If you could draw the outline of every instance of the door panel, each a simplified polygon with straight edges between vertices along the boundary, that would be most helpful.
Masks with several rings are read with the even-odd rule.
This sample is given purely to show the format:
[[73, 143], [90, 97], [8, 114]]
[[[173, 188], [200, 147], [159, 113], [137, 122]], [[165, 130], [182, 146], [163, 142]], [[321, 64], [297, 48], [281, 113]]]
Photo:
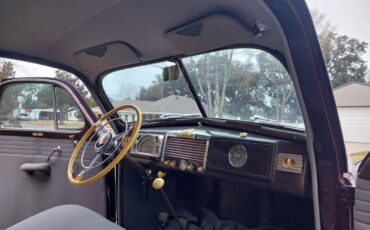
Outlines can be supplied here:
[[358, 179], [357, 177], [355, 192], [355, 198], [354, 219], [355, 217], [354, 224], [354, 230], [366, 230], [370, 229], [370, 154], [365, 158], [362, 162], [359, 168]]
[[[55, 206], [63, 204], [79, 204], [96, 211], [104, 216], [106, 212], [105, 207], [106, 202], [104, 180], [98, 182], [89, 186], [81, 187], [75, 187], [69, 184], [67, 180], [67, 165], [73, 149], [71, 140], [55, 139], [31, 137], [7, 136], [0, 136], [0, 201], [1, 205], [0, 212], [0, 229], [3, 229], [24, 219], [34, 214]], [[48, 156], [56, 146], [60, 146], [62, 150], [60, 155], [56, 154], [50, 159], [51, 169], [51, 173], [49, 177], [32, 176], [21, 170], [20, 166], [25, 163], [35, 163], [46, 162]]]
[[370, 229], [370, 180], [358, 179], [357, 181], [356, 188], [355, 197], [356, 195], [355, 206], [355, 229], [358, 230], [366, 230]]
[[[1, 95], [0, 102], [0, 230], [8, 227], [30, 216], [55, 206], [65, 204], [78, 204], [91, 209], [105, 216], [107, 212], [106, 182], [102, 180], [89, 186], [77, 187], [69, 184], [67, 177], [67, 168], [69, 160], [74, 148], [71, 138], [80, 138], [88, 128], [92, 125], [96, 118], [83, 99], [73, 86], [65, 82], [52, 79], [33, 78], [21, 79], [17, 78], [0, 83], [0, 91]], [[21, 170], [21, 166], [27, 163], [42, 163], [45, 167], [49, 155], [59, 145], [62, 151], [54, 153], [49, 162], [51, 174], [37, 172], [31, 173]], [[87, 159], [92, 157], [94, 152], [92, 144], [87, 150]]]

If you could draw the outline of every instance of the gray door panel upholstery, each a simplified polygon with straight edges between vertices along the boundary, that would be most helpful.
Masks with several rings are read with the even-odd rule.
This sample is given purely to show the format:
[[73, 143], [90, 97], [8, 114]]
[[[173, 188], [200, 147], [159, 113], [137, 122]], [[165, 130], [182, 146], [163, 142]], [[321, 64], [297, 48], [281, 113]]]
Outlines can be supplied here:
[[362, 161], [359, 167], [358, 173], [358, 177], [356, 181], [355, 196], [354, 219], [354, 230], [370, 230], [370, 154], [367, 155]]
[[356, 185], [355, 198], [356, 196], [355, 203], [355, 209], [354, 213], [355, 217], [355, 230], [369, 230], [370, 228], [370, 180], [366, 180], [358, 178]]
[[[88, 208], [105, 216], [106, 201], [104, 180], [88, 186], [80, 187], [76, 187], [69, 184], [67, 180], [67, 167], [70, 156], [73, 150], [71, 140], [65, 139], [53, 139], [33, 137], [5, 136], [0, 136], [0, 229], [4, 229], [28, 217], [45, 210], [59, 205], [68, 204], [78, 204]], [[55, 154], [51, 159], [51, 175], [47, 177], [32, 176], [19, 169], [23, 163], [35, 163], [46, 162], [47, 157], [56, 146], [63, 148], [61, 154]]]

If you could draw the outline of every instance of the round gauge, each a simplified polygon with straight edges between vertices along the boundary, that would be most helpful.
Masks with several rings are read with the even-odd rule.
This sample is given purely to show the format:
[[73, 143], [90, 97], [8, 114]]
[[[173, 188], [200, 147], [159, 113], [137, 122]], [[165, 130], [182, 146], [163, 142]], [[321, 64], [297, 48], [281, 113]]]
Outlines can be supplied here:
[[147, 136], [143, 136], [138, 142], [137, 147], [137, 152], [153, 154], [157, 153], [156, 152], [156, 147], [157, 143], [155, 137], [150, 135], [145, 135]]
[[235, 167], [239, 168], [244, 166], [247, 160], [247, 152], [245, 148], [241, 145], [234, 145], [230, 150], [228, 156], [229, 163], [234, 167]]

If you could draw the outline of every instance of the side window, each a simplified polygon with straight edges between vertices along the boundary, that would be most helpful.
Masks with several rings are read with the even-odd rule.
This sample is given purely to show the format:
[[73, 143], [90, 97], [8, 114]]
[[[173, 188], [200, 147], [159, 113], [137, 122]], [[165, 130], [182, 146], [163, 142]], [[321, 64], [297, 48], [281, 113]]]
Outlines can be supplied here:
[[85, 125], [82, 113], [77, 106], [75, 102], [65, 90], [59, 87], [55, 87], [51, 84], [43, 83], [16, 83], [8, 86], [1, 92], [0, 105], [0, 128], [13, 128], [37, 130], [75, 129], [82, 129]]
[[47, 130], [54, 129], [55, 125], [53, 103], [53, 87], [51, 84], [33, 83], [19, 83], [21, 84], [16, 84], [6, 87], [2, 93], [0, 101], [0, 124], [1, 128], [14, 128], [37, 129], [42, 129]]
[[83, 128], [85, 123], [84, 124], [83, 116], [81, 112], [72, 98], [65, 90], [59, 87], [55, 87], [56, 99], [56, 108], [58, 112], [58, 119], [57, 126], [58, 124], [58, 129], [81, 129]]

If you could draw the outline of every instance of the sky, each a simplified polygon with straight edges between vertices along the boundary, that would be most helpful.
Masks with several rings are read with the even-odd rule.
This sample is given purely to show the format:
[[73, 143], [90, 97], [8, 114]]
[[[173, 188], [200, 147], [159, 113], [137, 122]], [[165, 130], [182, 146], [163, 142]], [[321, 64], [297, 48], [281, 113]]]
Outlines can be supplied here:
[[[306, 0], [307, 3], [310, 9], [316, 9], [325, 15], [328, 21], [334, 26], [339, 34], [342, 34], [357, 38], [370, 44], [370, 27], [368, 24], [370, 21], [370, 0]], [[17, 70], [16, 77], [27, 77], [32, 76], [49, 77], [53, 77], [55, 72], [54, 68], [45, 67], [24, 62], [16, 61]], [[364, 57], [370, 68], [370, 46], [367, 53]]]
[[[14, 64], [15, 64], [16, 76], [17, 77], [54, 77], [56, 69], [54, 68], [49, 67], [45, 66], [17, 60], [11, 60]], [[11, 61], [8, 59], [4, 58], [4, 60]]]

